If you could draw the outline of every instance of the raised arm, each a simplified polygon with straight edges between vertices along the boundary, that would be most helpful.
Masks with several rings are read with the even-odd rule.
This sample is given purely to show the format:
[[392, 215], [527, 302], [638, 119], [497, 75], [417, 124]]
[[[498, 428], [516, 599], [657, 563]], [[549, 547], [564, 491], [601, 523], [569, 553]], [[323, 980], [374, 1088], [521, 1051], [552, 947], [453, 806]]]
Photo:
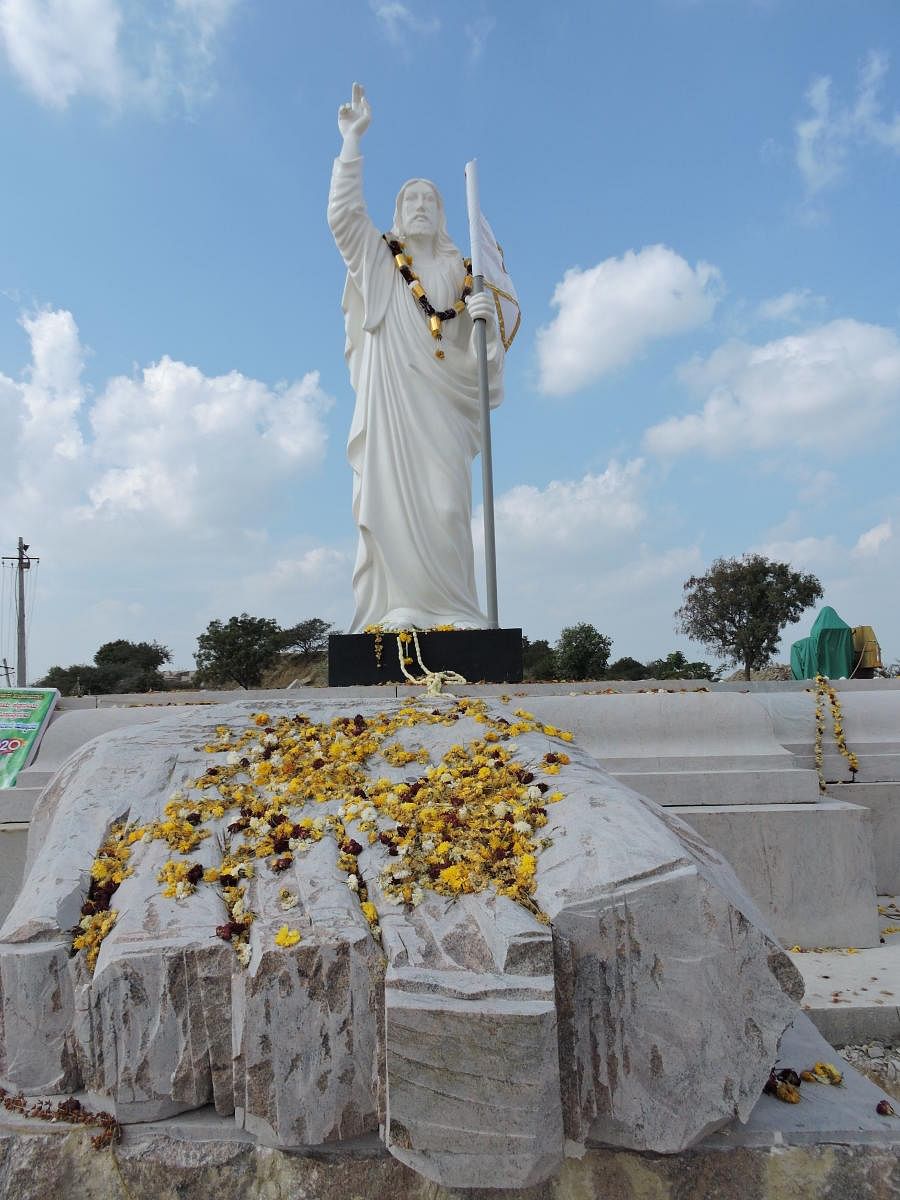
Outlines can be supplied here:
[[371, 120], [371, 110], [361, 84], [353, 83], [352, 101], [339, 107], [338, 124], [343, 140], [341, 151], [334, 164], [328, 206], [328, 221], [337, 245], [351, 275], [363, 292], [367, 265], [370, 269], [374, 260], [389, 255], [380, 233], [371, 221], [366, 210], [362, 184], [362, 161], [359, 142]]
[[371, 122], [371, 109], [361, 84], [355, 82], [352, 86], [352, 94], [351, 103], [340, 106], [338, 114], [338, 124], [343, 140], [340, 161], [349, 162], [360, 156], [360, 140]]

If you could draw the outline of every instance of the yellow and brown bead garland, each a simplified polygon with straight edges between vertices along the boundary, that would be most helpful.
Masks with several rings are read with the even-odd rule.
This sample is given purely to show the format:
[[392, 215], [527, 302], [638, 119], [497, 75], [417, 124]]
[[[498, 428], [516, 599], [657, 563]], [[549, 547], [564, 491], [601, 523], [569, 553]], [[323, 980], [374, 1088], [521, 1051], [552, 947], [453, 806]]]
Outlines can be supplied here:
[[420, 280], [412, 269], [412, 258], [405, 253], [403, 245], [400, 241], [385, 234], [383, 236], [394, 258], [395, 264], [410, 288], [412, 294], [428, 319], [432, 337], [439, 341], [442, 337], [442, 323], [454, 319], [465, 310], [465, 301], [472, 291], [474, 281], [471, 272], [471, 259], [463, 259], [466, 272], [460, 299], [454, 302], [453, 307], [443, 310], [436, 310], [430, 301]]

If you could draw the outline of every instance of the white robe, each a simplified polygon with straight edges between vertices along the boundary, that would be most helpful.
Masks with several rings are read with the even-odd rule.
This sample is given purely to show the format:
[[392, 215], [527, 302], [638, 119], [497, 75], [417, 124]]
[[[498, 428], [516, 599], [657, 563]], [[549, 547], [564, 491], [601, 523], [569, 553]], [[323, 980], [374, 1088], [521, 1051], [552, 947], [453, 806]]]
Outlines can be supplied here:
[[[353, 583], [356, 609], [350, 632], [360, 632], [368, 625], [426, 628], [444, 624], [483, 629], [489, 622], [478, 606], [471, 527], [472, 462], [480, 447], [479, 399], [476, 362], [471, 350], [472, 322], [466, 313], [444, 324], [441, 342], [432, 337], [427, 319], [395, 264], [388, 246], [366, 213], [362, 189], [362, 159], [335, 162], [328, 207], [329, 224], [348, 271], [343, 303], [347, 333], [346, 354], [356, 401], [348, 442], [348, 457], [353, 470], [353, 514], [360, 533]], [[461, 292], [465, 270], [461, 257], [443, 259], [436, 272], [420, 278], [435, 309], [450, 308]], [[503, 351], [498, 339], [489, 339], [489, 371], [492, 408], [502, 400]]]

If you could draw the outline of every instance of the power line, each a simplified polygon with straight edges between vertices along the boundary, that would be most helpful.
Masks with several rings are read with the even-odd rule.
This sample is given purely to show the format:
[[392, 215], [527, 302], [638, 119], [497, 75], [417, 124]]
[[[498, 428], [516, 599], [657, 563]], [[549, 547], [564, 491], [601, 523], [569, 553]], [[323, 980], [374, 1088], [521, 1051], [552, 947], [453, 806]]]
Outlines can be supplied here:
[[14, 656], [14, 648], [16, 620], [15, 607], [15, 565], [11, 562], [0, 561], [0, 567], [3, 571], [0, 575], [0, 651], [10, 658]]
[[27, 687], [26, 645], [25, 580], [25, 572], [31, 570], [33, 563], [39, 563], [39, 559], [26, 554], [30, 547], [19, 536], [16, 556], [3, 556], [2, 561], [16, 564], [17, 583], [16, 614], [17, 652], [16, 683], [18, 687]]
[[6, 614], [6, 585], [7, 569], [5, 563], [0, 563], [0, 653], [7, 652], [5, 620]]
[[40, 559], [36, 558], [32, 560], [34, 564], [33, 574], [28, 577], [28, 609], [26, 631], [26, 652], [29, 647], [30, 632], [33, 627], [34, 614], [38, 589], [40, 566]]

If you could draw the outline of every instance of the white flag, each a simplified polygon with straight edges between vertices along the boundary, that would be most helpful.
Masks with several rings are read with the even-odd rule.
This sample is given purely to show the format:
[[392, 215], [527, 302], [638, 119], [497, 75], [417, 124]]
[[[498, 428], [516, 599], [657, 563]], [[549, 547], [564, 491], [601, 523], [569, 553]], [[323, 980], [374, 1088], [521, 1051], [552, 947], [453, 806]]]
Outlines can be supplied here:
[[499, 331], [504, 350], [508, 350], [519, 329], [521, 317], [516, 291], [505, 266], [502, 250], [480, 208], [474, 160], [466, 165], [467, 194], [473, 274], [483, 274], [486, 288], [490, 290], [494, 298]]
[[480, 253], [476, 261], [480, 261], [485, 285], [494, 295], [499, 331], [504, 350], [509, 349], [518, 331], [521, 319], [520, 309], [516, 292], [505, 266], [502, 249], [497, 241], [489, 224], [480, 211], [476, 234], [480, 244]]

